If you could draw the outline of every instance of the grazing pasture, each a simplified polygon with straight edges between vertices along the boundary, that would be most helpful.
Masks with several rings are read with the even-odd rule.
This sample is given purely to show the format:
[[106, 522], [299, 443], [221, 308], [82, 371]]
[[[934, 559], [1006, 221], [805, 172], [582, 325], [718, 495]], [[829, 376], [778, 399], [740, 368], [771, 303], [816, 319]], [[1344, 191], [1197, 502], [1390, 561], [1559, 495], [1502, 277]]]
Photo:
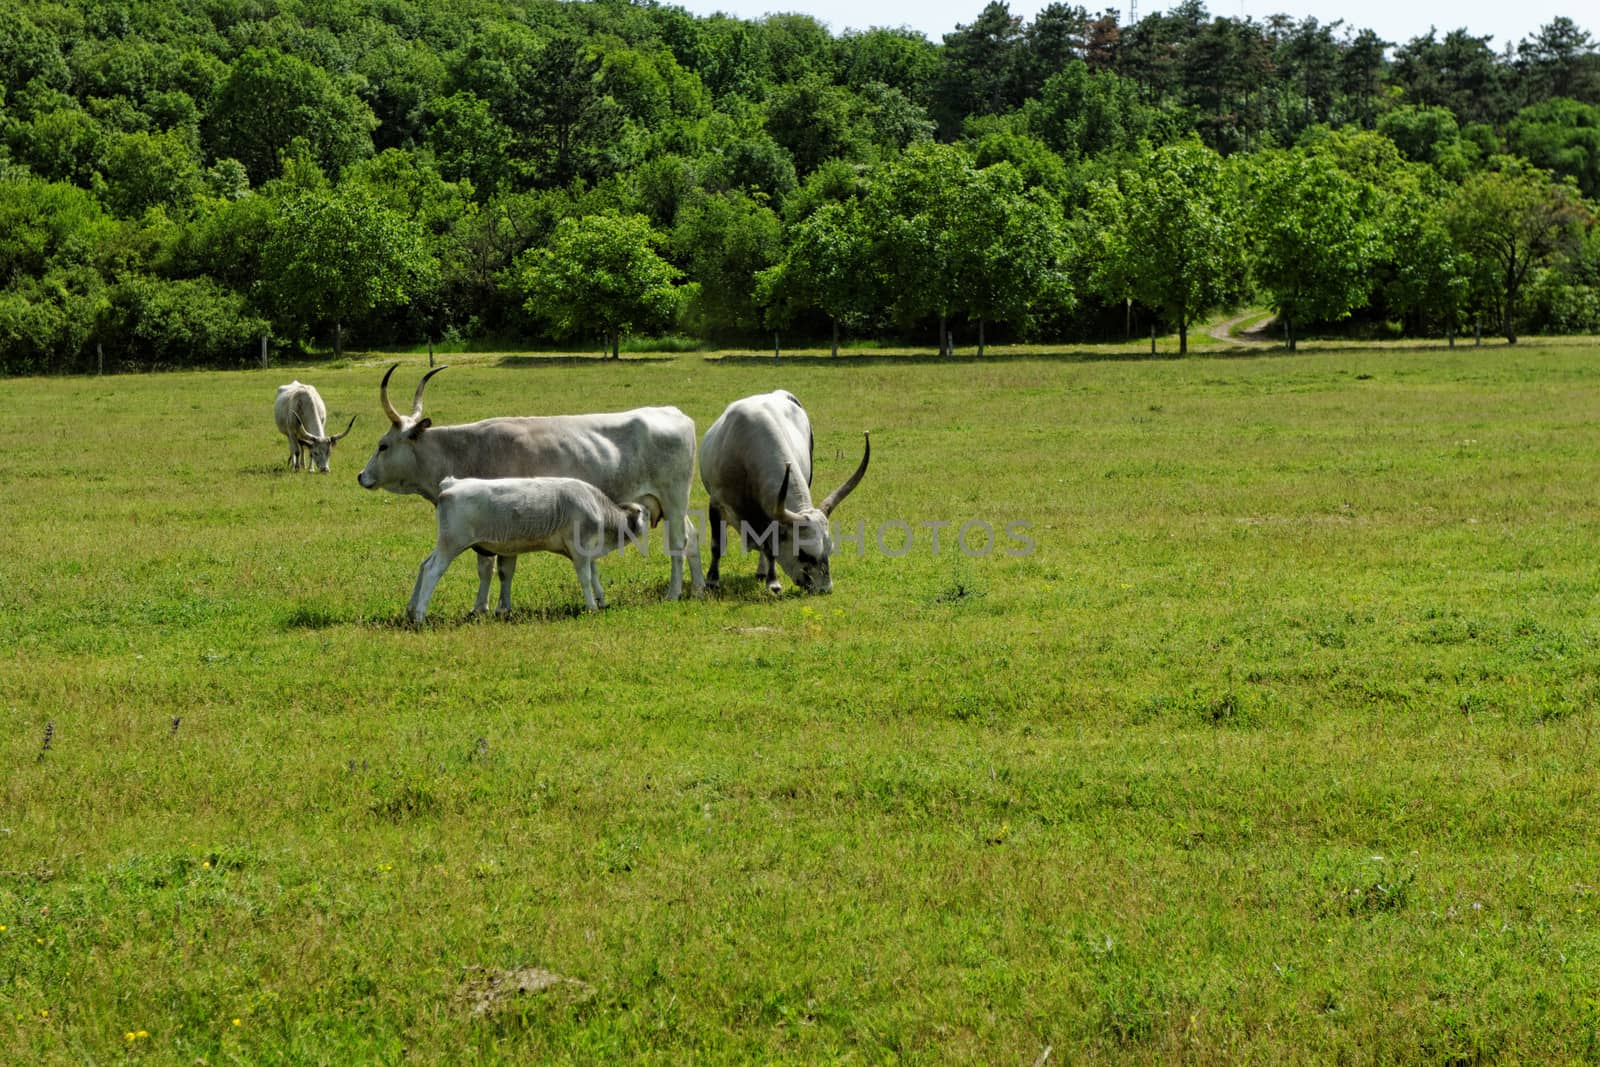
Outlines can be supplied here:
[[[524, 559], [511, 621], [466, 621], [477, 578], [458, 566], [438, 586], [428, 627], [402, 625], [404, 602], [436, 531], [424, 500], [359, 490], [354, 477], [384, 426], [376, 390], [385, 360], [250, 372], [7, 381], [0, 433], [5, 549], [0, 559], [0, 1061], [167, 1062], [936, 1062], [1223, 1061], [1579, 1061], [1600, 1058], [1600, 351], [1587, 344], [1194, 355], [1183, 361], [1005, 351], [982, 361], [884, 355], [766, 359], [467, 357], [428, 386], [435, 422], [672, 403], [706, 427], [732, 398], [784, 386], [800, 396], [817, 427], [815, 484], [824, 492], [850, 473], [871, 430], [873, 466], [838, 517], [868, 543], [834, 556], [832, 597], [769, 596], [753, 582], [754, 554], [726, 558], [721, 595], [669, 604], [661, 541], [601, 561], [611, 608], [584, 614], [564, 559]], [[290, 475], [270, 413], [275, 386], [295, 374], [315, 381], [332, 411], [362, 414], [328, 476]], [[969, 521], [995, 530], [988, 556], [954, 545]]]

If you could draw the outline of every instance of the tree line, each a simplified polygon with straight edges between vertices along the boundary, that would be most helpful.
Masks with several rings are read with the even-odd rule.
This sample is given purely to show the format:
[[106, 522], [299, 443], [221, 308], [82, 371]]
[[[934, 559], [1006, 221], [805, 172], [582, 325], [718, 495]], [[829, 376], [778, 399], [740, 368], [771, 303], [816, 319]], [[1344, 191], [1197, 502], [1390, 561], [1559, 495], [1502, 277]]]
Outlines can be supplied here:
[[723, 345], [884, 337], [937, 343], [1108, 338], [1157, 325], [1180, 333], [1206, 311], [1253, 298], [1275, 309], [1289, 339], [1320, 328], [1437, 337], [1479, 325], [1505, 333], [1600, 331], [1600, 249], [1593, 198], [1600, 195], [1600, 53], [1585, 30], [1561, 17], [1499, 54], [1464, 28], [1395, 43], [1337, 21], [1215, 18], [1194, 0], [1123, 26], [1117, 13], [1053, 2], [1028, 22], [994, 1], [937, 43], [904, 28], [833, 34], [809, 16], [697, 17], [671, 5], [623, 0], [149, 0], [0, 0], [0, 370], [15, 372], [248, 363], [263, 339], [295, 348], [485, 340], [604, 344], [613, 355], [628, 332], [670, 332]]

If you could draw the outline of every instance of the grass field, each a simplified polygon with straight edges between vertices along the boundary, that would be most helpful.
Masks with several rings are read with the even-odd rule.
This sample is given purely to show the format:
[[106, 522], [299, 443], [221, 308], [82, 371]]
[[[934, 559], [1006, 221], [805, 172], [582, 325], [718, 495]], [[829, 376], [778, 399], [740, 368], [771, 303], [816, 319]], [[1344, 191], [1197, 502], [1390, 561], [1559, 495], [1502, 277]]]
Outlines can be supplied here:
[[[1593, 343], [1445, 349], [1344, 349], [1135, 360], [1136, 346], [1055, 355], [1006, 349], [983, 361], [883, 355], [765, 360], [678, 354], [621, 361], [468, 355], [428, 386], [435, 421], [676, 403], [704, 429], [730, 399], [783, 385], [801, 396], [817, 425], [817, 486], [838, 484], [873, 431], [872, 471], [834, 518], [867, 536], [835, 559], [833, 597], [768, 596], [753, 583], [754, 556], [735, 558], [720, 596], [667, 603], [667, 559], [630, 553], [602, 561], [611, 609], [586, 616], [570, 565], [551, 555], [524, 559], [510, 621], [466, 621], [477, 579], [465, 558], [441, 582], [424, 630], [399, 621], [434, 528], [424, 501], [361, 491], [354, 478], [385, 424], [376, 399], [382, 361], [230, 373], [7, 381], [0, 431], [5, 547], [0, 562], [0, 1062], [944, 1063], [1209, 1062], [1590, 1061], [1600, 1060], [1600, 571], [1600, 361]], [[361, 414], [327, 476], [289, 475], [270, 412], [274, 386], [295, 376], [319, 386], [336, 422]], [[987, 522], [1000, 536], [987, 556], [951, 545], [962, 523]], [[411, 357], [395, 378], [402, 404], [427, 361]]]

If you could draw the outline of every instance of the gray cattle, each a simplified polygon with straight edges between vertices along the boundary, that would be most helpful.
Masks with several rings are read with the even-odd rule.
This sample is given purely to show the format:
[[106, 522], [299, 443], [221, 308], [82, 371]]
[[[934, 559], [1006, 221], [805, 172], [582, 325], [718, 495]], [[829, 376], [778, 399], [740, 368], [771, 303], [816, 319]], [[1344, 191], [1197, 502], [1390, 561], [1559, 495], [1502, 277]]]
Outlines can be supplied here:
[[[431, 369], [417, 385], [410, 414], [402, 416], [389, 399], [386, 387], [397, 364], [387, 370], [380, 386], [380, 401], [391, 424], [357, 479], [363, 488], [419, 495], [436, 505], [444, 478], [569, 477], [588, 482], [619, 504], [641, 504], [652, 525], [664, 521], [671, 566], [668, 599], [680, 597], [685, 555], [689, 558], [693, 592], [699, 594], [705, 585], [687, 509], [695, 459], [695, 428], [692, 420], [674, 407], [639, 408], [620, 413], [492, 418], [466, 424], [437, 426], [423, 416], [423, 391], [429, 379], [446, 367]], [[480, 582], [486, 582], [492, 568], [498, 571], [501, 583], [500, 607], [508, 611], [516, 554], [479, 557]]]
[[[597, 559], [631, 541], [637, 543], [646, 530], [647, 516], [643, 506], [633, 503], [621, 507], [591, 484], [571, 477], [468, 479], [443, 478], [436, 507], [438, 532], [435, 549], [422, 563], [406, 612], [413, 622], [422, 623], [435, 586], [452, 561], [468, 547], [504, 559], [535, 551], [549, 551], [572, 560], [588, 610], [606, 606], [596, 564]], [[482, 571], [474, 615], [486, 612], [490, 582]], [[508, 601], [509, 581], [502, 581], [502, 592]], [[509, 602], [502, 603], [501, 612], [509, 610]]]
[[709, 514], [711, 549], [708, 583], [718, 584], [725, 522], [738, 524], [741, 543], [760, 552], [756, 575], [774, 592], [782, 591], [776, 568], [781, 567], [802, 590], [817, 593], [831, 593], [830, 557], [835, 549], [829, 520], [834, 509], [858, 486], [870, 461], [870, 437], [865, 435], [864, 455], [855, 473], [814, 507], [810, 493], [814, 440], [809, 418], [798, 400], [789, 392], [780, 390], [733, 401], [705, 434], [700, 449], [701, 478], [710, 497]]
[[274, 407], [275, 425], [289, 439], [289, 463], [291, 471], [301, 468], [304, 453], [306, 471], [328, 472], [332, 448], [349, 433], [355, 420], [353, 415], [344, 432], [330, 436], [326, 434], [327, 413], [324, 402], [314, 386], [296, 381], [278, 387]]

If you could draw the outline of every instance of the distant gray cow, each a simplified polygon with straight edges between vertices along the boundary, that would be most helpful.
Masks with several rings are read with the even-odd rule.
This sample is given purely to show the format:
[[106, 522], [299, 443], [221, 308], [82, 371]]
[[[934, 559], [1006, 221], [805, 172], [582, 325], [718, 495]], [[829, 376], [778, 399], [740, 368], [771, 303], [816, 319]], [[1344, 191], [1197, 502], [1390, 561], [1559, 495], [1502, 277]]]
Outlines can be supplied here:
[[[573, 564], [589, 611], [606, 605], [595, 561], [631, 541], [637, 544], [647, 528], [648, 514], [637, 502], [619, 506], [589, 482], [563, 477], [478, 479], [445, 477], [441, 482], [437, 502], [438, 535], [435, 550], [423, 561], [406, 611], [411, 620], [421, 624], [436, 584], [457, 555], [471, 547], [484, 555], [511, 557], [534, 551], [547, 551], [566, 556]], [[482, 571], [474, 615], [486, 612], [490, 585], [487, 572]], [[499, 610], [502, 614], [510, 611], [510, 581], [502, 579]]]
[[306, 455], [306, 470], [328, 473], [332, 448], [350, 432], [356, 417], [352, 416], [345, 432], [331, 436], [326, 435], [327, 408], [314, 386], [296, 381], [278, 387], [274, 409], [276, 428], [288, 438], [290, 447], [289, 462], [292, 471], [301, 468], [302, 454]]
[[760, 551], [756, 575], [774, 593], [782, 591], [777, 572], [780, 566], [804, 592], [831, 593], [830, 557], [835, 549], [829, 520], [833, 510], [859, 485], [870, 461], [870, 438], [864, 435], [864, 453], [856, 472], [814, 507], [811, 495], [813, 436], [809, 417], [796, 397], [785, 389], [733, 401], [707, 431], [700, 447], [700, 475], [709, 495], [711, 558], [707, 576], [708, 585], [719, 582], [724, 521], [737, 526], [742, 544]]

